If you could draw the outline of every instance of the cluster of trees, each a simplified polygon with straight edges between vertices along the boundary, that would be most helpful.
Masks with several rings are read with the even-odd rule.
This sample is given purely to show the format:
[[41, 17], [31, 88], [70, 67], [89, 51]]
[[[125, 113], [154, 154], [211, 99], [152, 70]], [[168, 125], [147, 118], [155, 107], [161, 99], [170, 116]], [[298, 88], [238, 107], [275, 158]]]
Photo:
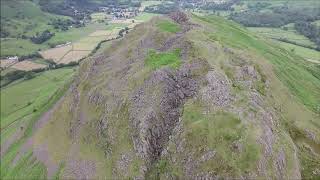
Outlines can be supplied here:
[[248, 4], [248, 8], [255, 11], [259, 11], [265, 8], [266, 8], [271, 5], [271, 3], [265, 2], [259, 2], [255, 3], [251, 4], [252, 3]]
[[231, 1], [227, 1], [223, 3], [218, 3], [210, 2], [205, 4], [201, 6], [201, 9], [208, 10], [217, 10], [228, 11], [232, 11], [235, 9], [232, 6], [237, 3], [241, 1], [239, 0], [229, 0]]
[[129, 30], [128, 26], [127, 28], [126, 26], [125, 28], [120, 30], [118, 34], [120, 37], [124, 37], [123, 36], [125, 32], [127, 34]]
[[317, 8], [302, 8], [304, 9], [289, 8], [286, 6], [281, 6], [283, 7], [279, 7], [273, 8], [272, 12], [265, 12], [257, 11], [256, 9], [247, 11], [246, 12], [236, 13], [232, 13], [231, 15], [231, 19], [246, 26], [257, 27], [279, 27], [285, 25], [289, 23], [293, 23], [301, 21], [309, 21], [307, 22], [314, 21], [320, 18], [320, 8], [316, 7]]
[[0, 37], [3, 38], [9, 37], [10, 35], [10, 33], [1, 25], [0, 33]]
[[116, 1], [116, 6], [124, 8], [135, 7], [141, 7], [141, 3], [140, 1], [136, 1], [128, 0], [126, 1]]
[[46, 61], [48, 64], [48, 68], [35, 69], [30, 71], [17, 70], [11, 71], [5, 74], [6, 75], [1, 75], [0, 78], [1, 83], [0, 84], [0, 88], [6, 86], [16, 80], [23, 78], [27, 80], [27, 79], [31, 79], [36, 76], [36, 73], [42, 72], [47, 70], [50, 69], [57, 69], [65, 67], [70, 67], [74, 66], [79, 65], [79, 62], [71, 62], [67, 64], [57, 64], [52, 60], [46, 60]]
[[64, 31], [68, 30], [70, 26], [73, 26], [77, 28], [85, 26], [86, 25], [82, 22], [78, 20], [63, 19], [59, 19], [60, 18], [56, 19], [51, 19], [51, 20], [48, 24], [48, 25], [52, 25], [55, 29], [59, 29], [63, 31]]
[[49, 12], [55, 14], [73, 17], [74, 19], [78, 20], [82, 20], [86, 17], [89, 16], [90, 12], [92, 12], [92, 8], [96, 9], [98, 7], [92, 7], [92, 4], [88, 3], [87, 4], [87, 0], [80, 0], [76, 1], [72, 0], [58, 2], [50, 0], [40, 0], [39, 3], [40, 6], [43, 11]]
[[46, 41], [50, 39], [51, 37], [55, 35], [55, 34], [50, 32], [49, 30], [46, 30], [41, 33], [42, 34], [36, 33], [36, 35], [30, 38], [31, 41], [36, 44], [41, 44]]
[[296, 23], [295, 24], [295, 29], [301, 34], [307, 37], [312, 41], [316, 43], [318, 49], [320, 50], [320, 28], [313, 24], [309, 22], [300, 21]]
[[[287, 24], [291, 23], [295, 23], [295, 29], [301, 34], [305, 36], [311, 40], [311, 41], [315, 42], [318, 47], [315, 49], [320, 49], [320, 28], [318, 28], [310, 22], [320, 19], [320, 7], [308, 8], [290, 8], [286, 5], [279, 7], [274, 7], [271, 12], [267, 11], [260, 11], [259, 9], [269, 6], [268, 3], [257, 3], [251, 6], [251, 10], [245, 12], [237, 13], [232, 13], [230, 17], [233, 20], [246, 26], [253, 27], [280, 27]], [[289, 40], [283, 39], [280, 40], [286, 42]]]
[[27, 80], [28, 79], [33, 79], [31, 78], [35, 77], [35, 73], [38, 72], [44, 71], [46, 69], [39, 69], [37, 70], [29, 71], [17, 70], [11, 71], [5, 74], [6, 75], [1, 75], [0, 78], [1, 82], [0, 87], [3, 87], [7, 85], [16, 80], [23, 78]]
[[145, 10], [146, 12], [153, 13], [164, 14], [168, 14], [175, 11], [178, 7], [178, 4], [177, 3], [173, 3], [169, 2], [171, 3], [162, 3], [158, 5], [154, 5], [146, 7]]
[[24, 55], [19, 57], [19, 61], [23, 61], [27, 59], [39, 58], [43, 57], [37, 52], [32, 53], [27, 55]]
[[231, 15], [231, 19], [245, 26], [254, 27], [280, 27], [280, 26], [288, 24], [290, 22], [288, 18], [287, 17], [277, 13], [267, 12], [261, 12], [251, 11], [253, 12], [247, 11], [249, 12], [236, 13], [232, 13]]
[[181, 11], [175, 11], [177, 12], [173, 12], [169, 14], [170, 18], [174, 20], [176, 22], [182, 24], [180, 23], [184, 23], [188, 21], [189, 19], [185, 13]]

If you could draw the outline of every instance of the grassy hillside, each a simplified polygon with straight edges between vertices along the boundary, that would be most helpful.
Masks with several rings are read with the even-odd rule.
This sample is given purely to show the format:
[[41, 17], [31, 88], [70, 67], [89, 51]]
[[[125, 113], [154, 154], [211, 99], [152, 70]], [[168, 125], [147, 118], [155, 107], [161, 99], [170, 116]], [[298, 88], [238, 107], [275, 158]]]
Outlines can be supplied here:
[[[32, 135], [38, 119], [42, 114], [52, 107], [52, 106], [61, 96], [64, 93], [65, 89], [64, 85], [70, 81], [74, 72], [72, 68], [61, 68], [63, 69], [53, 70], [37, 74], [32, 80], [19, 80], [8, 86], [1, 89], [1, 159], [1, 177], [7, 179], [19, 179], [22, 177], [27, 178], [42, 178], [46, 177], [46, 171], [45, 166], [32, 155], [32, 151], [26, 151], [25, 154], [19, 155], [19, 151], [23, 144]], [[10, 165], [14, 161], [16, 161], [14, 168]], [[15, 160], [18, 156], [22, 156], [20, 160]]]
[[28, 36], [32, 36], [36, 34], [36, 32], [41, 32], [48, 29], [50, 30], [54, 29], [48, 24], [52, 18], [62, 18], [66, 19], [68, 17], [53, 15], [42, 11], [37, 3], [32, 1], [26, 0], [1, 0], [1, 22], [2, 22], [1, 26], [2, 30], [9, 32], [10, 37], [19, 37], [19, 38], [23, 35]]
[[[41, 118], [47, 120], [27, 139], [23, 139], [11, 146], [9, 151], [1, 158], [2, 177], [21, 177], [24, 172], [28, 171], [31, 177], [43, 177], [63, 179], [80, 179], [84, 178], [101, 179], [107, 178], [186, 179], [206, 178], [289, 179], [317, 179], [317, 169], [320, 162], [320, 125], [318, 120], [320, 99], [320, 67], [316, 64], [303, 61], [294, 52], [288, 51], [272, 41], [267, 40], [235, 23], [216, 16], [207, 16], [201, 17], [189, 14], [189, 22], [178, 23], [167, 17], [157, 17], [146, 23], [139, 25], [124, 38], [105, 45], [105, 50], [81, 63], [77, 76], [62, 100], [46, 115]], [[4, 123], [10, 123], [8, 113], [17, 103], [7, 105]], [[20, 160], [17, 165], [15, 159], [17, 153]], [[29, 101], [28, 96], [22, 105]]]
[[[276, 45], [270, 42], [264, 42], [250, 33], [244, 30], [238, 25], [234, 23], [229, 22], [226, 24], [225, 20], [216, 17], [215, 19], [214, 17], [210, 19], [203, 18], [204, 21], [208, 21], [217, 28], [218, 33], [216, 32], [209, 35], [212, 40], [216, 40], [220, 42], [224, 43], [230, 46], [241, 49], [247, 49], [255, 52], [267, 59], [275, 65], [275, 69], [278, 76], [301, 101], [307, 106], [311, 109], [317, 112], [318, 106], [320, 101], [319, 97], [319, 88], [320, 88], [318, 71], [313, 71], [308, 68], [308, 64], [300, 61], [298, 56], [288, 52]], [[318, 66], [314, 66], [315, 70], [319, 68]]]

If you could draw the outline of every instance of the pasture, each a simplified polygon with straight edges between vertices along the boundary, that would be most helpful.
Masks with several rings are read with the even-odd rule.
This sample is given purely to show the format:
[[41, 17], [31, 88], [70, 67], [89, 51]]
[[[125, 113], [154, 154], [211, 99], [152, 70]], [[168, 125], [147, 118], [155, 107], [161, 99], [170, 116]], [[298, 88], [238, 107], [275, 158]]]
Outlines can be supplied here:
[[0, 67], [4, 69], [5, 68], [7, 68], [15, 64], [16, 63], [18, 62], [14, 60], [2, 59], [0, 59]]
[[53, 48], [43, 51], [39, 52], [44, 59], [52, 59], [55, 63], [56, 61], [56, 63], [60, 61], [63, 56], [64, 56], [69, 52], [72, 50], [72, 45], [68, 45], [66, 46], [59, 47], [57, 48]]
[[97, 12], [99, 13], [92, 13], [91, 16], [92, 20], [90, 21], [94, 22], [105, 21], [108, 17], [108, 15], [107, 14], [102, 12]]
[[71, 62], [78, 62], [80, 59], [84, 58], [90, 54], [92, 52], [89, 50], [84, 50], [80, 51], [75, 50], [71, 51], [64, 56], [60, 61], [57, 62], [60, 64], [67, 64]]
[[249, 27], [248, 29], [253, 32], [257, 33], [268, 38], [277, 39], [286, 39], [302, 45], [316, 47], [316, 45], [306, 37], [297, 33], [295, 30], [290, 30], [290, 26], [289, 29], [287, 31], [279, 28], [274, 28], [256, 27]]
[[152, 17], [157, 16], [160, 14], [151, 13], [143, 12], [141, 13], [135, 17], [134, 18], [135, 20], [140, 21], [147, 21], [151, 19]]
[[31, 61], [25, 60], [26, 61], [22, 61], [15, 64], [10, 67], [18, 70], [20, 70], [29, 71], [39, 69], [43, 69], [47, 67], [47, 65], [43, 64], [36, 63]]
[[47, 45], [43, 44], [37, 45], [39, 44], [34, 44], [29, 40], [20, 39], [10, 38], [1, 38], [1, 43], [0, 52], [1, 56], [11, 56], [15, 55], [20, 56], [29, 54], [34, 53], [40, 50], [49, 48]]
[[284, 42], [276, 41], [280, 46], [289, 51], [290, 51], [295, 54], [299, 56], [304, 58], [306, 60], [312, 62], [316, 62], [320, 63], [320, 52], [315, 50], [303, 47], [288, 43]]
[[10, 162], [14, 161], [20, 148], [23, 143], [31, 134], [36, 120], [54, 104], [59, 99], [69, 83], [74, 73], [73, 68], [63, 68], [39, 73], [33, 79], [27, 80], [19, 80], [3, 88], [0, 93], [1, 97], [1, 163], [1, 172], [7, 175], [5, 178], [11, 179], [17, 176], [24, 177], [27, 179], [43, 179], [46, 170], [43, 165], [38, 162], [35, 162], [34, 157], [31, 156], [31, 152], [28, 151], [21, 155], [21, 160], [16, 162], [14, 166], [10, 166]]

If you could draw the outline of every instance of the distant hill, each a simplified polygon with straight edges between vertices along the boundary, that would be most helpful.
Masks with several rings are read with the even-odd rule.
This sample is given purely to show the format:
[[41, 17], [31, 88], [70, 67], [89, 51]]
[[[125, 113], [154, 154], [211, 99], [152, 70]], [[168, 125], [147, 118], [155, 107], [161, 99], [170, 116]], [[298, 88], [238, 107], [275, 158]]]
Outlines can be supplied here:
[[21, 38], [22, 35], [26, 36], [30, 36], [35, 35], [36, 32], [41, 32], [45, 30], [52, 28], [48, 24], [50, 21], [50, 19], [57, 18], [67, 18], [65, 17], [55, 15], [42, 11], [38, 4], [34, 2], [27, 0], [1, 0], [1, 37], [11, 37]]

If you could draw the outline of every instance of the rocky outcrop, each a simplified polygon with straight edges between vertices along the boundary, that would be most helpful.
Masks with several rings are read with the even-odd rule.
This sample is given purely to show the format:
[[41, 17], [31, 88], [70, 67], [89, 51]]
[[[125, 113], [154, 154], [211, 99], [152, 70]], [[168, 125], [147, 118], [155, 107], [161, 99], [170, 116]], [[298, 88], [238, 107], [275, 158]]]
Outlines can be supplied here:
[[206, 69], [205, 64], [201, 65], [197, 64], [186, 64], [176, 71], [168, 69], [163, 69], [156, 71], [151, 75], [150, 79], [146, 81], [142, 88], [138, 89], [131, 98], [132, 104], [130, 108], [130, 121], [134, 130], [132, 137], [135, 149], [139, 154], [151, 164], [159, 158], [167, 143], [171, 134], [177, 123], [182, 113], [182, 106], [186, 99], [195, 95], [199, 87], [199, 83], [201, 83], [201, 76], [193, 76], [192, 73], [194, 71]]

